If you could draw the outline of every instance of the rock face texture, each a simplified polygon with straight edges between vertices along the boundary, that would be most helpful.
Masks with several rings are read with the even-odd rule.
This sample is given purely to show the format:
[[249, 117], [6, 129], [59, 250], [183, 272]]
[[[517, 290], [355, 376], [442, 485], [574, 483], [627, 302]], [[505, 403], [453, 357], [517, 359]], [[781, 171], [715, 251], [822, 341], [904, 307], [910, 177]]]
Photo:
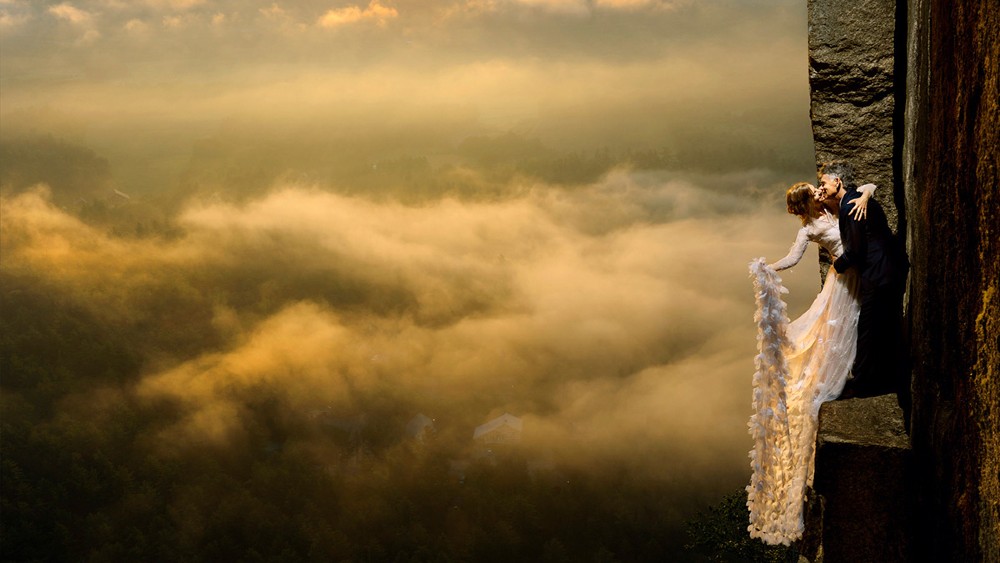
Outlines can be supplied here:
[[1000, 307], [1000, 86], [1000, 3], [977, 0], [910, 0], [908, 10], [909, 43], [903, 174], [909, 228], [907, 234], [912, 267], [909, 300], [913, 369], [913, 399], [912, 438], [923, 506], [922, 552], [937, 561], [1000, 561]]
[[809, 58], [812, 126], [817, 164], [834, 160], [846, 160], [854, 166], [858, 184], [872, 182], [880, 187], [875, 196], [885, 209], [892, 229], [897, 230], [900, 222], [894, 195], [898, 181], [894, 165], [894, 123], [897, 113], [895, 78], [897, 60], [894, 47], [896, 39], [896, 2], [892, 0], [808, 0], [809, 39]]
[[[896, 202], [898, 230], [905, 234], [912, 266], [906, 306], [911, 355], [913, 407], [911, 426], [913, 488], [909, 493], [916, 505], [916, 530], [911, 536], [914, 561], [1000, 561], [1000, 222], [1000, 2], [976, 0], [859, 0], [809, 0], [812, 113], [817, 162], [835, 158], [853, 161], [859, 179], [887, 187], [876, 195], [887, 209]], [[822, 531], [829, 529], [836, 512], [827, 509], [839, 492], [827, 492], [823, 501]], [[822, 489], [820, 474], [830, 458], [817, 455], [817, 487]], [[825, 536], [821, 546], [829, 557], [838, 549]]]
[[807, 525], [811, 529], [800, 551], [808, 560], [826, 563], [872, 561], [885, 563], [912, 561], [913, 516], [910, 441], [904, 429], [901, 410], [894, 394], [879, 397], [833, 401], [822, 405], [817, 439], [816, 470], [813, 488], [819, 498], [811, 502]]

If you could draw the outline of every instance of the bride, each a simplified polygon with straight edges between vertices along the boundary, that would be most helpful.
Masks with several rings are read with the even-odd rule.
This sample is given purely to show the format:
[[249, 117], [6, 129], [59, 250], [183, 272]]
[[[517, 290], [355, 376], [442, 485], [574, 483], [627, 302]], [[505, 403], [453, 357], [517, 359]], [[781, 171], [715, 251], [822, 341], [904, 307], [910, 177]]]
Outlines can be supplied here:
[[[753, 403], [756, 412], [749, 420], [750, 433], [754, 439], [754, 449], [750, 452], [752, 475], [748, 488], [749, 530], [751, 537], [761, 538], [765, 543], [787, 545], [801, 537], [803, 529], [803, 509], [806, 487], [812, 484], [815, 435], [820, 404], [840, 396], [855, 356], [859, 307], [857, 296], [858, 280], [853, 270], [841, 275], [830, 267], [822, 289], [808, 310], [790, 323], [781, 294], [787, 292], [776, 272], [795, 266], [801, 260], [810, 241], [820, 244], [834, 259], [843, 253], [836, 209], [827, 207], [815, 187], [805, 182], [793, 185], [786, 193], [787, 211], [801, 218], [802, 226], [788, 255], [769, 266], [761, 257], [749, 264], [756, 291], [759, 354], [755, 358]], [[860, 219], [866, 215], [867, 202], [876, 188], [872, 183], [858, 188], [862, 195], [850, 212]]]

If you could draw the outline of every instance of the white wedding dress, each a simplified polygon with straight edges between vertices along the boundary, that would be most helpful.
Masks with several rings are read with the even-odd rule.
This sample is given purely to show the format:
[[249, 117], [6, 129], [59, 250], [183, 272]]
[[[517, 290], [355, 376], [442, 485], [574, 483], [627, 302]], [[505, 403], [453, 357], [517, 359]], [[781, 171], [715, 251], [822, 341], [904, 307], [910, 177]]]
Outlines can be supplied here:
[[755, 447], [750, 453], [752, 476], [748, 487], [749, 533], [769, 544], [789, 544], [802, 536], [805, 488], [812, 484], [815, 440], [819, 408], [822, 403], [837, 398], [842, 391], [855, 357], [859, 308], [857, 297], [857, 277], [853, 271], [840, 275], [831, 267], [821, 291], [806, 313], [789, 323], [781, 294], [786, 292], [776, 271], [792, 267], [801, 260], [810, 241], [820, 244], [835, 257], [843, 253], [837, 218], [828, 212], [821, 217], [811, 219], [800, 230], [789, 254], [771, 267], [760, 257], [749, 264], [756, 291], [759, 354], [755, 358], [756, 372], [753, 379], [753, 401], [755, 412], [748, 423]]

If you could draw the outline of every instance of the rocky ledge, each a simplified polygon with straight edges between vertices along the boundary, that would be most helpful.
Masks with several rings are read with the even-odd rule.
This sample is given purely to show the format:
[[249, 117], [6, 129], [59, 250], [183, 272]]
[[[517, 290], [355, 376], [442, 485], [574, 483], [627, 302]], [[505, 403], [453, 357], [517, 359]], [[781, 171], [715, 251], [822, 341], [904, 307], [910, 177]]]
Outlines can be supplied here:
[[877, 397], [834, 401], [824, 404], [820, 410], [814, 483], [807, 508], [806, 532], [799, 550], [804, 561], [830, 563], [867, 561], [894, 562], [911, 561], [913, 499], [910, 440], [903, 427], [903, 415], [894, 394]]

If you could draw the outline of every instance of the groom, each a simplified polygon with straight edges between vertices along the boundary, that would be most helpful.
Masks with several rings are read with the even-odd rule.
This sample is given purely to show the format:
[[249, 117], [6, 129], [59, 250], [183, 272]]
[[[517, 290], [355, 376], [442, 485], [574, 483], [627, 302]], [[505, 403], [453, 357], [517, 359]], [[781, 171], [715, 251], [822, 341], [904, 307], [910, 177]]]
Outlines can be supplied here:
[[909, 414], [909, 383], [902, 353], [902, 301], [909, 264], [904, 247], [891, 232], [884, 210], [874, 198], [868, 202], [867, 218], [854, 216], [850, 212], [854, 200], [861, 195], [856, 189], [852, 168], [847, 162], [832, 162], [823, 165], [818, 173], [820, 197], [827, 198], [835, 197], [840, 201], [839, 224], [844, 253], [832, 264], [839, 274], [855, 267], [859, 280], [860, 317], [858, 327], [857, 355], [852, 368], [853, 378], [847, 383], [841, 398], [866, 397], [896, 392], [905, 414]]

